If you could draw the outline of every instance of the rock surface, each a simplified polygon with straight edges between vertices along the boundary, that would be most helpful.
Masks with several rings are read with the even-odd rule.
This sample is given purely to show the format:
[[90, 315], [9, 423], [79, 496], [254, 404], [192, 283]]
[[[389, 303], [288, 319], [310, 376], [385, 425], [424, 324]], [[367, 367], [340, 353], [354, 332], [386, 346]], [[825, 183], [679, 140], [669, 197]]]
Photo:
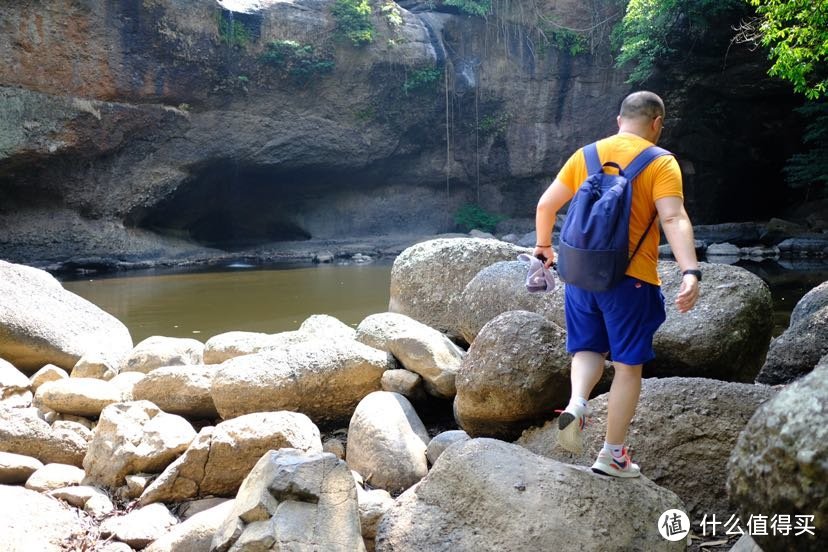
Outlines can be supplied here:
[[181, 456], [167, 467], [164, 471], [141, 495], [140, 500], [142, 504], [157, 502], [176, 502], [197, 497], [210, 496], [233, 496], [249, 471], [263, 454], [271, 449], [290, 448], [311, 452], [321, 452], [322, 446], [318, 430], [306, 415], [293, 412], [265, 412], [245, 415], [221, 423], [214, 427], [205, 427]]
[[[627, 445], [632, 452], [633, 460], [640, 465], [643, 474], [657, 484], [676, 493], [684, 502], [691, 520], [698, 523], [704, 514], [726, 519], [735, 512], [728, 502], [725, 484], [727, 477], [727, 464], [737, 436], [760, 406], [775, 395], [775, 390], [763, 385], [730, 383], [698, 378], [653, 378], [643, 380], [641, 396], [628, 434]], [[539, 428], [527, 430], [516, 443], [536, 453], [557, 460], [590, 466], [604, 444], [608, 394], [603, 394], [589, 401], [591, 414], [584, 432], [585, 451], [577, 457], [556, 446], [557, 419]]]
[[194, 365], [191, 366], [173, 366], [158, 368], [152, 371], [135, 384], [132, 393], [132, 400], [146, 400], [151, 402], [167, 413], [175, 414], [194, 419], [204, 418], [213, 419], [219, 417], [210, 392], [213, 376], [216, 370], [216, 366]]
[[789, 328], [781, 335], [771, 342], [766, 361], [756, 379], [759, 382], [773, 385], [790, 382], [812, 370], [822, 356], [828, 353], [828, 280], [805, 294], [796, 305], [791, 314]]
[[359, 403], [349, 424], [347, 462], [350, 469], [360, 473], [371, 486], [394, 492], [405, 490], [416, 483], [428, 473], [426, 449], [430, 439], [427, 430], [409, 401], [400, 394], [378, 391], [368, 395]]
[[[684, 507], [676, 495], [644, 478], [622, 482], [597, 475], [587, 469], [568, 465], [538, 456], [516, 445], [490, 439], [474, 439], [446, 450], [423, 481], [400, 496], [381, 521], [376, 538], [376, 551], [497, 550], [510, 550], [516, 547], [528, 550], [558, 550], [564, 542], [568, 549], [604, 551], [627, 550], [685, 550], [685, 542], [671, 543], [662, 538], [657, 529], [658, 518], [667, 509]], [[583, 500], [584, 495], [591, 497], [588, 506]]]
[[760, 278], [739, 267], [715, 264], [700, 263], [704, 276], [699, 299], [693, 310], [684, 314], [677, 313], [674, 301], [681, 282], [681, 275], [676, 262], [660, 261], [659, 268], [668, 319], [655, 334], [653, 342], [656, 358], [645, 366], [645, 376], [672, 376], [713, 378], [728, 381], [752, 382], [764, 362], [772, 330], [772, 306], [770, 290]]
[[45, 464], [52, 463], [58, 463], [81, 466], [88, 447], [87, 441], [76, 432], [53, 428], [46, 422], [35, 415], [15, 409], [10, 410], [0, 409], [0, 451], [14, 453], [32, 457]]
[[395, 259], [391, 275], [389, 311], [406, 315], [452, 337], [460, 337], [458, 317], [465, 306], [460, 303], [462, 291], [480, 270], [498, 261], [513, 260], [519, 253], [527, 251], [511, 244], [494, 240], [474, 238], [457, 238], [453, 239], [437, 239], [417, 244], [405, 250]]
[[230, 513], [213, 538], [211, 549], [219, 551], [234, 550], [246, 551], [276, 549], [311, 549], [360, 552], [365, 550], [361, 535], [356, 487], [353, 478], [344, 463], [328, 453], [308, 453], [292, 449], [266, 452], [258, 461], [243, 482]]
[[457, 393], [454, 403], [455, 420], [470, 435], [513, 439], [532, 423], [545, 416], [549, 416], [554, 409], [565, 406], [570, 394], [570, 357], [565, 350], [565, 331], [541, 315], [524, 311], [509, 311], [498, 316], [485, 325], [467, 353], [456, 379]]
[[754, 540], [764, 550], [819, 551], [828, 547], [828, 509], [825, 504], [828, 493], [828, 355], [825, 355], [812, 372], [784, 389], [755, 413], [739, 436], [730, 458], [727, 485], [729, 496], [737, 506], [741, 519], [746, 520], [752, 515], [790, 515], [792, 524], [796, 524], [797, 515], [813, 515], [810, 525], [814, 535], [807, 534], [784, 536], [771, 531], [766, 535], [753, 535]]
[[54, 364], [69, 372], [83, 355], [93, 350], [124, 352], [132, 348], [132, 340], [126, 327], [113, 317], [89, 302], [66, 290], [51, 276], [46, 272], [33, 268], [0, 261], [0, 296], [4, 297], [0, 305], [0, 356], [26, 373], [31, 374], [47, 364]]
[[284, 350], [248, 355], [231, 359], [221, 364], [213, 378], [211, 389], [213, 400], [221, 417], [227, 419], [249, 413], [284, 410], [302, 412], [315, 421], [338, 421], [349, 419], [359, 401], [370, 392], [381, 389], [381, 378], [384, 371], [393, 366], [393, 359], [386, 353], [354, 341], [328, 341], [312, 340], [295, 344]]
[[23, 552], [31, 550], [41, 552], [63, 552], [64, 544], [83, 531], [77, 522], [77, 516], [72, 510], [54, 499], [34, 491], [14, 486], [0, 485], [0, 550], [12, 552]]

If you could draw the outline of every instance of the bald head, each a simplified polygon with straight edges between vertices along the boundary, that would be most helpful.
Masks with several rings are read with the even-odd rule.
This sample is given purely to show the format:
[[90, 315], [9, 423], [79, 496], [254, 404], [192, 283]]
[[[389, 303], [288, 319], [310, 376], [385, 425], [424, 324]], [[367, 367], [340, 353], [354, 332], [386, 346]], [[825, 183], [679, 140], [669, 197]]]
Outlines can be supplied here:
[[622, 102], [619, 115], [625, 119], [654, 119], [659, 116], [664, 117], [665, 113], [665, 108], [662, 99], [654, 93], [647, 91], [639, 91], [628, 95]]

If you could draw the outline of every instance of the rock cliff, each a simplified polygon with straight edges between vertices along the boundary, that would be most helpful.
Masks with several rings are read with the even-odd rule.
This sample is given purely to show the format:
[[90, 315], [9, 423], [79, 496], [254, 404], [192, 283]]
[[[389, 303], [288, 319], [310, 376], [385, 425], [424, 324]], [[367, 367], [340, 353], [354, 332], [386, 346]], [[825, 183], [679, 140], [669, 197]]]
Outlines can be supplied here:
[[[468, 200], [509, 216], [531, 216], [536, 199], [571, 151], [587, 141], [612, 133], [618, 102], [630, 89], [625, 72], [614, 69], [609, 33], [622, 14], [615, 2], [562, 0], [524, 3], [497, 1], [493, 17], [473, 17], [423, 2], [373, 2], [374, 43], [358, 47], [341, 37], [331, 11], [334, 0], [153, 0], [95, 3], [84, 0], [21, 0], [3, 8], [0, 26], [0, 257], [23, 262], [50, 262], [94, 256], [134, 259], [181, 256], [200, 247], [226, 248], [288, 240], [396, 234], [428, 234], [450, 229], [453, 213]], [[766, 83], [763, 53], [734, 48], [723, 71], [724, 41], [711, 37], [698, 66], [664, 68], [651, 85], [666, 97], [675, 125], [663, 142], [683, 160], [689, 207], [696, 220], [756, 216], [774, 197], [786, 151], [761, 147], [797, 133], [789, 112], [795, 101], [783, 86]], [[578, 29], [589, 28], [587, 50], [574, 54], [543, 22]], [[758, 185], [770, 191], [736, 207], [727, 201]]]

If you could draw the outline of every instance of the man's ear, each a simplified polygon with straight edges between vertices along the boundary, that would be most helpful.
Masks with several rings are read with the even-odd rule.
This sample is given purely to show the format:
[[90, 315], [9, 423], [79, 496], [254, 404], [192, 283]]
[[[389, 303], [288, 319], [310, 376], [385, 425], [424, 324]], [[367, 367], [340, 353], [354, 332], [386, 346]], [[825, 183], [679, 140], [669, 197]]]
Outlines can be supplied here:
[[617, 124], [620, 130], [621, 126], [621, 117], [619, 114], [616, 118]]

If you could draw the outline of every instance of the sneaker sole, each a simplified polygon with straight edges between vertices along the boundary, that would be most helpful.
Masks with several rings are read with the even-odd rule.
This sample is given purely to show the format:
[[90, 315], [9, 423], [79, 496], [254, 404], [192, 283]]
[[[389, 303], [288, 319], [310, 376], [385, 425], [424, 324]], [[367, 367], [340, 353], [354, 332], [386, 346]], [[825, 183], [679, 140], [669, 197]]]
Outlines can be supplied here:
[[558, 420], [559, 430], [557, 437], [558, 444], [564, 449], [573, 454], [582, 454], [583, 450], [583, 438], [575, 416], [567, 412], [563, 412]]
[[597, 474], [611, 477], [622, 478], [635, 478], [640, 477], [640, 472], [622, 471], [605, 470], [592, 466], [592, 471]]

